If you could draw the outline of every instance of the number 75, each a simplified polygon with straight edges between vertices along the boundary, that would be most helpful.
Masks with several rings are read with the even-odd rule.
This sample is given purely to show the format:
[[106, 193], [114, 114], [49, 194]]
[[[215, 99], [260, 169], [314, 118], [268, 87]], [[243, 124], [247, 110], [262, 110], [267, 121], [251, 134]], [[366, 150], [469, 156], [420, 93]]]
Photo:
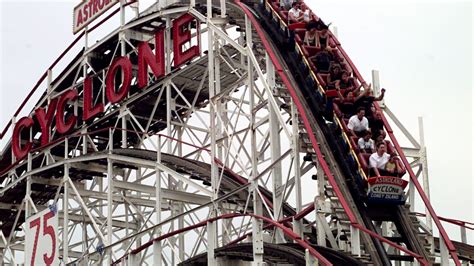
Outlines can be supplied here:
[[30, 265], [33, 266], [35, 265], [36, 255], [39, 235], [41, 230], [40, 225], [41, 227], [41, 217], [43, 219], [43, 236], [49, 235], [51, 239], [52, 243], [52, 249], [50, 257], [47, 253], [43, 253], [43, 260], [46, 265], [52, 265], [55, 257], [56, 245], [56, 236], [55, 232], [54, 227], [48, 224], [48, 220], [56, 215], [51, 211], [29, 222], [29, 229], [35, 228], [35, 232], [34, 241], [31, 260]]

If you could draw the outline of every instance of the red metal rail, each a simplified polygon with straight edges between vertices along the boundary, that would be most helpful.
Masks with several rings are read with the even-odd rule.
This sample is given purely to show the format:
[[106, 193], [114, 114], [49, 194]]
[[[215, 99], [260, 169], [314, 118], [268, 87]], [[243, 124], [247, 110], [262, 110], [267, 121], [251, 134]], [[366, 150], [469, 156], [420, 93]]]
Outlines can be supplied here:
[[[448, 218], [447, 218], [439, 216], [437, 217], [442, 221], [443, 221], [466, 228], [467, 229], [474, 230], [474, 227], [469, 226], [467, 225], [471, 225], [474, 226], [474, 223], [460, 220]], [[416, 212], [415, 214], [418, 216], [426, 217], [426, 214]]]

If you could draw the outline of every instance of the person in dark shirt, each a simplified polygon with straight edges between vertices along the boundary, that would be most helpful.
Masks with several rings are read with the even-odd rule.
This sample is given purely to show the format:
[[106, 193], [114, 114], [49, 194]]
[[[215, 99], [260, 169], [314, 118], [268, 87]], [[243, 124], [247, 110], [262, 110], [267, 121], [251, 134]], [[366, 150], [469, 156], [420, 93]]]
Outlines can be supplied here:
[[375, 141], [376, 145], [381, 142], [385, 142], [384, 141], [386, 137], [386, 132], [383, 130], [380, 131], [381, 135], [380, 133], [376, 138], [372, 137], [374, 140]]
[[329, 74], [327, 77], [327, 84], [328, 88], [335, 88], [336, 82], [342, 78], [342, 73], [340, 65], [336, 63], [333, 63], [330, 68]]
[[381, 95], [377, 97], [374, 97], [372, 91], [370, 83], [368, 86], [364, 86], [365, 90], [363, 94], [362, 92], [363, 97], [359, 98], [355, 103], [356, 108], [362, 107], [366, 109], [367, 111], [367, 116], [372, 116], [372, 103], [375, 101], [380, 101], [384, 98], [385, 90], [386, 89], [381, 89]]
[[334, 59], [333, 55], [330, 49], [326, 49], [316, 53], [316, 55], [312, 56], [309, 58], [317, 68], [318, 72], [325, 73], [329, 72], [330, 67], [331, 63]]
[[353, 78], [351, 76], [350, 78], [350, 73], [347, 71], [345, 70], [341, 72], [341, 79], [337, 81], [336, 81], [335, 85], [336, 89], [346, 89], [345, 94], [349, 93], [350, 91], [354, 91], [356, 88], [355, 82]]
[[320, 32], [319, 30], [317, 40], [316, 47], [319, 48], [320, 48], [324, 50], [327, 47], [329, 47], [329, 33], [328, 26], [323, 24], [320, 27]]
[[384, 123], [383, 123], [381, 111], [377, 111], [373, 114], [374, 115], [369, 117], [369, 123], [372, 133], [372, 139], [377, 140], [377, 139], [384, 131]]
[[338, 94], [338, 96], [336, 99], [337, 104], [338, 104], [340, 110], [345, 118], [349, 118], [356, 113], [355, 102], [363, 95], [358, 95], [354, 98], [354, 92], [350, 91], [344, 95], [342, 94], [340, 89], [336, 89]]

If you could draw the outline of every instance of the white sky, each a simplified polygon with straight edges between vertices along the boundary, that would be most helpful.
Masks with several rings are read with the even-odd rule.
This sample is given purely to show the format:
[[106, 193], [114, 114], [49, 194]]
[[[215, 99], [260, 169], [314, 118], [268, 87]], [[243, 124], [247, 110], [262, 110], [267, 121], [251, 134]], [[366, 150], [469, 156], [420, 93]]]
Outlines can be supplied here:
[[[386, 103], [418, 140], [418, 116], [424, 116], [425, 140], [427, 147], [432, 203], [440, 216], [474, 221], [473, 154], [472, 75], [473, 71], [472, 64], [473, 27], [472, 23], [473, 5], [470, 1], [367, 1], [306, 0], [312, 8], [325, 22], [331, 22], [338, 27], [339, 40], [366, 80], [371, 81], [370, 70], [375, 69], [380, 71], [381, 86], [387, 88]], [[46, 69], [74, 38], [72, 34], [72, 9], [81, 1], [14, 1], [0, 0], [0, 129], [4, 126], [26, 95]], [[447, 226], [450, 232], [458, 239], [456, 227]], [[31, 111], [31, 104], [25, 109]]]

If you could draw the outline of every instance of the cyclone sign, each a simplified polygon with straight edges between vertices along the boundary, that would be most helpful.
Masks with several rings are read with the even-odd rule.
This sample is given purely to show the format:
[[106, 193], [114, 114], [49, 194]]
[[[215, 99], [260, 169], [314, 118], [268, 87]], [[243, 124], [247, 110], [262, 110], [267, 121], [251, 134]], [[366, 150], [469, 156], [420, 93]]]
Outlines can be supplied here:
[[382, 176], [380, 177], [374, 177], [368, 179], [369, 189], [368, 197], [370, 201], [396, 202], [402, 203], [404, 200], [404, 189], [408, 183], [407, 181], [397, 177]]
[[[106, 103], [116, 104], [128, 97], [132, 86], [132, 80], [137, 79], [137, 89], [143, 89], [149, 84], [149, 68], [156, 79], [165, 77], [165, 48], [164, 27], [155, 32], [153, 50], [149, 42], [143, 41], [137, 45], [137, 62], [132, 62], [128, 56], [115, 57], [109, 67], [102, 70], [105, 81], [105, 102], [93, 102], [94, 89], [96, 94], [98, 89], [93, 87], [94, 79], [98, 79], [98, 75], [87, 75], [84, 79], [83, 83], [68, 89], [52, 97], [46, 107], [39, 107], [35, 109], [31, 116], [22, 117], [15, 123], [12, 138], [12, 150], [14, 157], [18, 160], [24, 159], [31, 150], [46, 145], [52, 141], [52, 131], [56, 128], [55, 138], [59, 135], [67, 136], [69, 134], [84, 122], [90, 121], [104, 113]], [[169, 45], [173, 50], [173, 65], [175, 69], [192, 60], [200, 55], [199, 26], [197, 30], [197, 45], [184, 47], [184, 45], [191, 42], [192, 36], [189, 25], [197, 20], [189, 13], [173, 19], [171, 31], [173, 39]], [[30, 132], [31, 137], [41, 132], [41, 143], [36, 143], [30, 138], [22, 138], [22, 132]], [[120, 73], [123, 78], [122, 82], [116, 82], [116, 73]], [[77, 106], [78, 112], [69, 112], [71, 104]], [[79, 93], [78, 87], [83, 88], [83, 94]]]

